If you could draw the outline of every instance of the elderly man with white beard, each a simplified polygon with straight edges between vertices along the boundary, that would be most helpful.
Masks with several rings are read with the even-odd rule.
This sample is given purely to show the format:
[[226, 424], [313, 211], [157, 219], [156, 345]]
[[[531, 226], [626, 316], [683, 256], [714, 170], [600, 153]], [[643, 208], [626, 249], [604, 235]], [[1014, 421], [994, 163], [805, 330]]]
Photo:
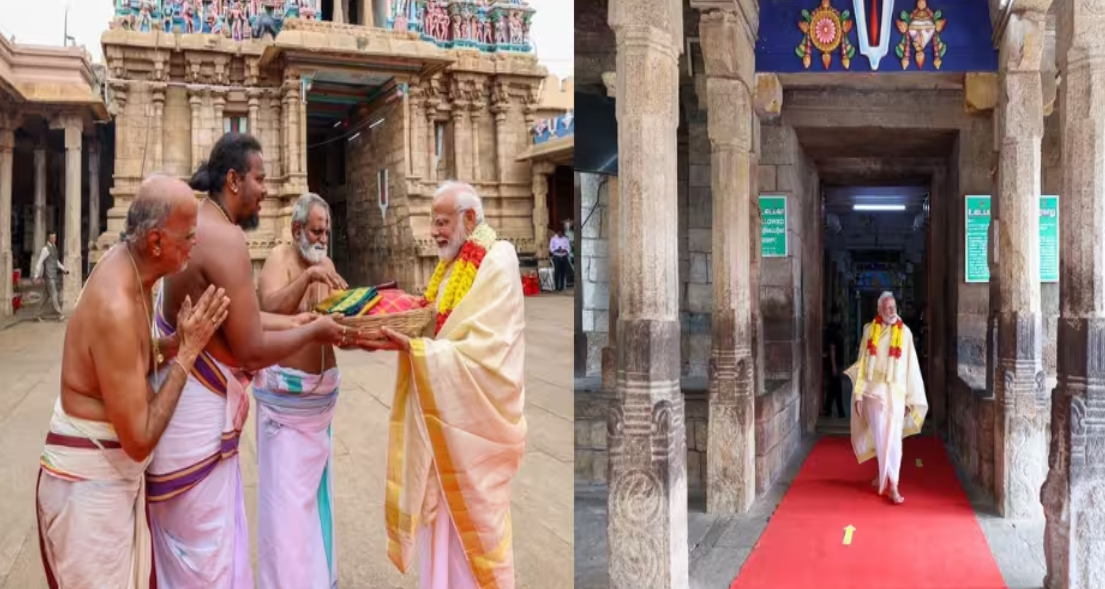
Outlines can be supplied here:
[[854, 451], [860, 464], [876, 456], [878, 464], [878, 476], [872, 483], [881, 495], [889, 489], [888, 497], [893, 504], [901, 504], [904, 500], [898, 488], [904, 438], [920, 432], [928, 409], [922, 375], [911, 332], [897, 314], [894, 295], [884, 291], [878, 301], [878, 312], [874, 320], [865, 327], [857, 363], [846, 371], [853, 383], [854, 409], [851, 420], [851, 437]]
[[[258, 589], [329, 589], [338, 581], [333, 551], [332, 454], [330, 427], [336, 407], [340, 378], [332, 345], [311, 343], [275, 365], [260, 371], [253, 380], [253, 393], [258, 406], [257, 445], [259, 475], [258, 494]], [[265, 312], [288, 315], [309, 312], [332, 291], [348, 288], [327, 255], [331, 229], [330, 210], [325, 200], [310, 192], [297, 199], [292, 216], [293, 243], [276, 246], [263, 268], [259, 281], [260, 308]]]
[[439, 261], [424, 296], [437, 312], [432, 337], [410, 338], [384, 328], [390, 341], [375, 348], [399, 350], [398, 376], [390, 420], [385, 508], [389, 558], [405, 573], [418, 551], [421, 589], [473, 589], [480, 587], [511, 589], [515, 586], [510, 511], [510, 483], [519, 468], [525, 448], [526, 422], [524, 415], [524, 304], [518, 258], [510, 241], [501, 240], [485, 220], [481, 201], [471, 184], [447, 181], [434, 195], [430, 232], [439, 249]]

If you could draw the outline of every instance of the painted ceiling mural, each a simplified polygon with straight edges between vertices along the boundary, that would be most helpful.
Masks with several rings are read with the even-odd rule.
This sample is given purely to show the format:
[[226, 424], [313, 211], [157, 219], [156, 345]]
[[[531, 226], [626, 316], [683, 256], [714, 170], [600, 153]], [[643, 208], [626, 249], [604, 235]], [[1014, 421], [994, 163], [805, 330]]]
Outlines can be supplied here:
[[756, 48], [756, 71], [782, 73], [810, 71], [849, 72], [960, 72], [997, 71], [997, 53], [991, 42], [991, 29], [988, 0], [765, 0], [761, 5], [760, 35]]

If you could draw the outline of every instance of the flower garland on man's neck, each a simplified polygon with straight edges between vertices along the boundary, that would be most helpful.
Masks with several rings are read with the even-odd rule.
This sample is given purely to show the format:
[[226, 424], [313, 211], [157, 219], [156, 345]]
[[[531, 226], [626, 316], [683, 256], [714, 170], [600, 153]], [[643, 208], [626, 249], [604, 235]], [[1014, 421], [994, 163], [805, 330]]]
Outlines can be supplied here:
[[[435, 336], [439, 332], [453, 310], [467, 294], [471, 288], [484, 257], [494, 244], [497, 238], [496, 232], [485, 223], [480, 223], [471, 233], [453, 262], [454, 268], [437, 309]], [[445, 261], [439, 261], [425, 293], [426, 300], [433, 304], [437, 299], [439, 289], [450, 263]]]
[[[895, 372], [896, 362], [900, 358], [902, 353], [903, 331], [904, 324], [899, 317], [891, 326], [891, 339], [888, 354], [888, 362], [887, 379], [892, 378]], [[872, 323], [870, 336], [867, 342], [867, 349], [869, 357], [868, 370], [868, 379], [872, 378], [875, 362], [877, 358], [878, 343], [884, 323], [880, 314]]]

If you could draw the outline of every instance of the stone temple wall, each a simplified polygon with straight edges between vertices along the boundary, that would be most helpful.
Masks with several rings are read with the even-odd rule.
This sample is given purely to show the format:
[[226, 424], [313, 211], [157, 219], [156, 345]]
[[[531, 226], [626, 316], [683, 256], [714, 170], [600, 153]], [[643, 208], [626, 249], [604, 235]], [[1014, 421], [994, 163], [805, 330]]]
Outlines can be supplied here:
[[[765, 387], [757, 398], [755, 416], [757, 492], [763, 492], [776, 480], [802, 439], [803, 399], [817, 403], [819, 371], [802, 369], [816, 355], [818, 320], [805, 316], [805, 308], [817, 311], [820, 289], [819, 182], [815, 168], [802, 151], [793, 130], [778, 123], [763, 125], [759, 173], [760, 193], [788, 195], [790, 255], [786, 258], [762, 260], [760, 278], [760, 313], [764, 328], [760, 357], [765, 359]], [[710, 179], [710, 149], [706, 126], [706, 112], [686, 108], [679, 135], [679, 240], [682, 346], [681, 355], [685, 410], [688, 485], [692, 490], [703, 490], [707, 456], [708, 406], [706, 388], [711, 347], [711, 318], [714, 305], [712, 275], [712, 201]], [[607, 341], [609, 298], [608, 238], [611, 219], [606, 215], [609, 194], [618, 179], [581, 173], [583, 254], [583, 326], [588, 338], [587, 375], [600, 375], [602, 350]], [[585, 485], [606, 482], [606, 407], [613, 391], [578, 391], [576, 397], [576, 481]]]
[[581, 271], [582, 285], [580, 294], [583, 298], [583, 328], [587, 335], [588, 346], [587, 363], [587, 375], [599, 375], [602, 367], [602, 350], [608, 340], [609, 314], [609, 298], [608, 235], [610, 220], [607, 214], [606, 204], [611, 184], [617, 182], [617, 178], [591, 174], [580, 174], [581, 196], [581, 246], [582, 266]]
[[[359, 126], [370, 121], [382, 121], [379, 125], [362, 131], [361, 135], [348, 142], [346, 149], [348, 184], [345, 219], [348, 242], [357, 246], [348, 248], [344, 278], [352, 284], [378, 284], [395, 279], [401, 285], [415, 285], [416, 252], [410, 222], [410, 205], [406, 191], [406, 137], [407, 121], [404, 116], [404, 101], [397, 100], [362, 109], [350, 126]], [[388, 206], [384, 210], [379, 203], [381, 173], [385, 170]]]

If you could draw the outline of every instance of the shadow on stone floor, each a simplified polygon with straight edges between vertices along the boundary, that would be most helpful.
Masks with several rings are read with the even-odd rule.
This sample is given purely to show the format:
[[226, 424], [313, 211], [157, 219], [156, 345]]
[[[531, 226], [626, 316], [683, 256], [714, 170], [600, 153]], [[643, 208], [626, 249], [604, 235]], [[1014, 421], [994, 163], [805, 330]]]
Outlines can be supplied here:
[[[737, 576], [819, 437], [808, 436], [771, 489], [756, 501], [748, 515], [720, 517], [705, 513], [705, 494], [691, 493], [688, 499], [688, 532], [690, 589], [727, 589]], [[1040, 589], [1045, 571], [1043, 548], [1044, 521], [1013, 521], [998, 517], [992, 501], [984, 492], [965, 478], [963, 470], [956, 464], [956, 471], [1009, 589]], [[605, 589], [609, 586], [607, 570], [606, 486], [577, 486], [575, 500], [575, 589]]]

